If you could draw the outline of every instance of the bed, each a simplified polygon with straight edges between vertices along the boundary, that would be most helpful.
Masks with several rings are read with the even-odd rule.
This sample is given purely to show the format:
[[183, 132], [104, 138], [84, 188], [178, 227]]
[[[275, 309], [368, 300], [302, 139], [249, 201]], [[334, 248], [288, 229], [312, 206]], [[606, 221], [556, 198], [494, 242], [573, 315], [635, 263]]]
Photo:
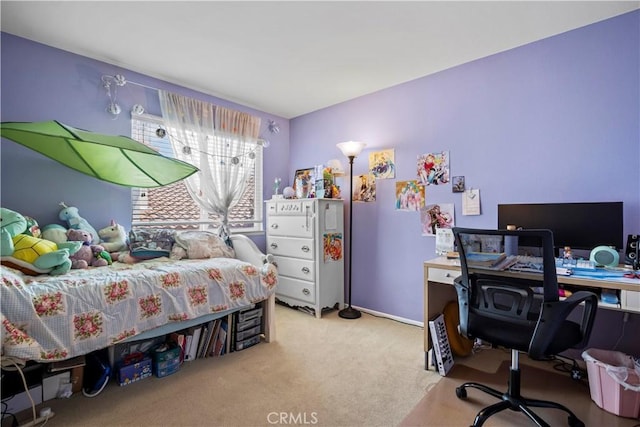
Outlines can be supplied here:
[[276, 268], [248, 237], [241, 235], [231, 236], [236, 258], [218, 258], [173, 260], [163, 257], [132, 264], [114, 262], [112, 266], [75, 270], [60, 276], [27, 276], [19, 271], [5, 266], [1, 268], [2, 285], [0, 289], [2, 356], [24, 361], [48, 362], [65, 360], [127, 341], [165, 334], [220, 317], [264, 300], [265, 338], [267, 342], [275, 339], [274, 314], [275, 288], [278, 280]]

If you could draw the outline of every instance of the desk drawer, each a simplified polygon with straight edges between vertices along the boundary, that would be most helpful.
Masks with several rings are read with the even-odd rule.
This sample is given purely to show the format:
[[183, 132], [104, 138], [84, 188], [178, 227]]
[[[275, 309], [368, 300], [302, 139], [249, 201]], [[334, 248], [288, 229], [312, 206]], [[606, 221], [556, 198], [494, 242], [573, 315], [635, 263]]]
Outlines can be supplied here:
[[452, 270], [429, 267], [428, 272], [428, 280], [430, 281], [448, 284], [453, 284], [455, 278], [459, 276], [462, 273], [458, 270]]
[[627, 311], [640, 312], [640, 291], [633, 291], [621, 290], [620, 295], [621, 309]]

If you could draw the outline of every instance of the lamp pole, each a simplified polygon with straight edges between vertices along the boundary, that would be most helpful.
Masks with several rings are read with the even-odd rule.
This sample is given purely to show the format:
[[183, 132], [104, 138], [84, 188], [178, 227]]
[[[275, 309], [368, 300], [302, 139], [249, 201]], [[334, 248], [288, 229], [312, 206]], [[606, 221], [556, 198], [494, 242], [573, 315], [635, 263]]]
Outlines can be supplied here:
[[354, 319], [361, 317], [361, 312], [351, 306], [352, 282], [352, 235], [352, 221], [353, 213], [352, 215], [353, 197], [353, 163], [355, 156], [352, 155], [348, 156], [350, 167], [350, 171], [349, 214], [349, 256], [348, 279], [348, 307], [341, 310], [338, 313], [341, 318]]

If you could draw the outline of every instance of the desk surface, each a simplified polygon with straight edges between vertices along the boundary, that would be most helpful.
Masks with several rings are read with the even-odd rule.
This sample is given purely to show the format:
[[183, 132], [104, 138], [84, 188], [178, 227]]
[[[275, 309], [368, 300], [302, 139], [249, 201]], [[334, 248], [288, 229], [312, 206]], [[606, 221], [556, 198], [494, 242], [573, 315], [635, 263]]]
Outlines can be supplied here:
[[[598, 288], [605, 289], [611, 289], [633, 291], [640, 292], [640, 279], [635, 279], [620, 277], [606, 277], [602, 278], [596, 277], [584, 277], [577, 275], [558, 275], [558, 283], [577, 286]], [[460, 270], [460, 263], [459, 259], [449, 259], [445, 257], [438, 257], [424, 262], [424, 266], [428, 268], [438, 268], [456, 271]], [[542, 275], [538, 273], [531, 273], [500, 271], [500, 275], [528, 278], [538, 280], [542, 280]]]
[[[445, 304], [457, 298], [453, 284], [453, 279], [460, 274], [460, 261], [456, 259], [449, 259], [445, 257], [439, 257], [424, 262], [424, 337], [425, 369], [429, 369], [430, 365], [428, 355], [430, 344], [428, 321], [441, 313]], [[619, 294], [624, 296], [619, 308], [623, 311], [640, 312], [640, 279], [633, 279], [621, 277], [614, 277], [599, 278], [558, 275], [558, 283], [580, 287], [620, 290]], [[500, 271], [499, 275], [524, 277], [542, 281], [542, 274], [532, 273]]]

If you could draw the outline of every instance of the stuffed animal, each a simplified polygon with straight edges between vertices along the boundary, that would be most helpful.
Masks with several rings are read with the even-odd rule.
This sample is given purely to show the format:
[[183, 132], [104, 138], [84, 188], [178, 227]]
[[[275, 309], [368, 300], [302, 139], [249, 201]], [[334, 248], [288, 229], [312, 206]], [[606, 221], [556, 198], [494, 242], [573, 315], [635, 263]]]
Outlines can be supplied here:
[[41, 227], [41, 238], [52, 241], [58, 244], [62, 243], [67, 242], [67, 229], [59, 224], [49, 224]]
[[27, 222], [27, 227], [25, 230], [22, 234], [25, 234], [34, 237], [38, 238], [42, 238], [41, 233], [38, 222], [33, 218], [28, 216], [24, 216]]
[[19, 213], [6, 208], [0, 208], [1, 227], [0, 232], [0, 249], [1, 263], [20, 270], [26, 274], [35, 275], [41, 274], [60, 275], [68, 272], [71, 266], [70, 254], [76, 253], [82, 244], [78, 242], [70, 242], [59, 245], [50, 241], [23, 234], [27, 227], [27, 219]]
[[75, 254], [70, 257], [72, 263], [71, 266], [72, 269], [84, 269], [90, 267], [88, 266], [99, 267], [106, 266], [111, 264], [111, 258], [108, 252], [105, 251], [103, 245], [94, 245], [90, 243], [92, 241], [92, 237], [90, 233], [84, 230], [79, 230], [71, 229], [67, 231], [67, 238], [69, 242], [82, 242], [82, 246]]
[[66, 222], [69, 228], [79, 230], [77, 229], [88, 231], [92, 236], [92, 243], [96, 244], [100, 243], [100, 239], [98, 234], [96, 230], [90, 225], [88, 221], [80, 216], [77, 207], [69, 207], [63, 202], [59, 203], [63, 208], [59, 214], [59, 219]]
[[108, 252], [119, 252], [127, 249], [127, 234], [124, 227], [116, 223], [113, 219], [110, 225], [99, 230], [98, 233], [101, 240], [101, 243]]

